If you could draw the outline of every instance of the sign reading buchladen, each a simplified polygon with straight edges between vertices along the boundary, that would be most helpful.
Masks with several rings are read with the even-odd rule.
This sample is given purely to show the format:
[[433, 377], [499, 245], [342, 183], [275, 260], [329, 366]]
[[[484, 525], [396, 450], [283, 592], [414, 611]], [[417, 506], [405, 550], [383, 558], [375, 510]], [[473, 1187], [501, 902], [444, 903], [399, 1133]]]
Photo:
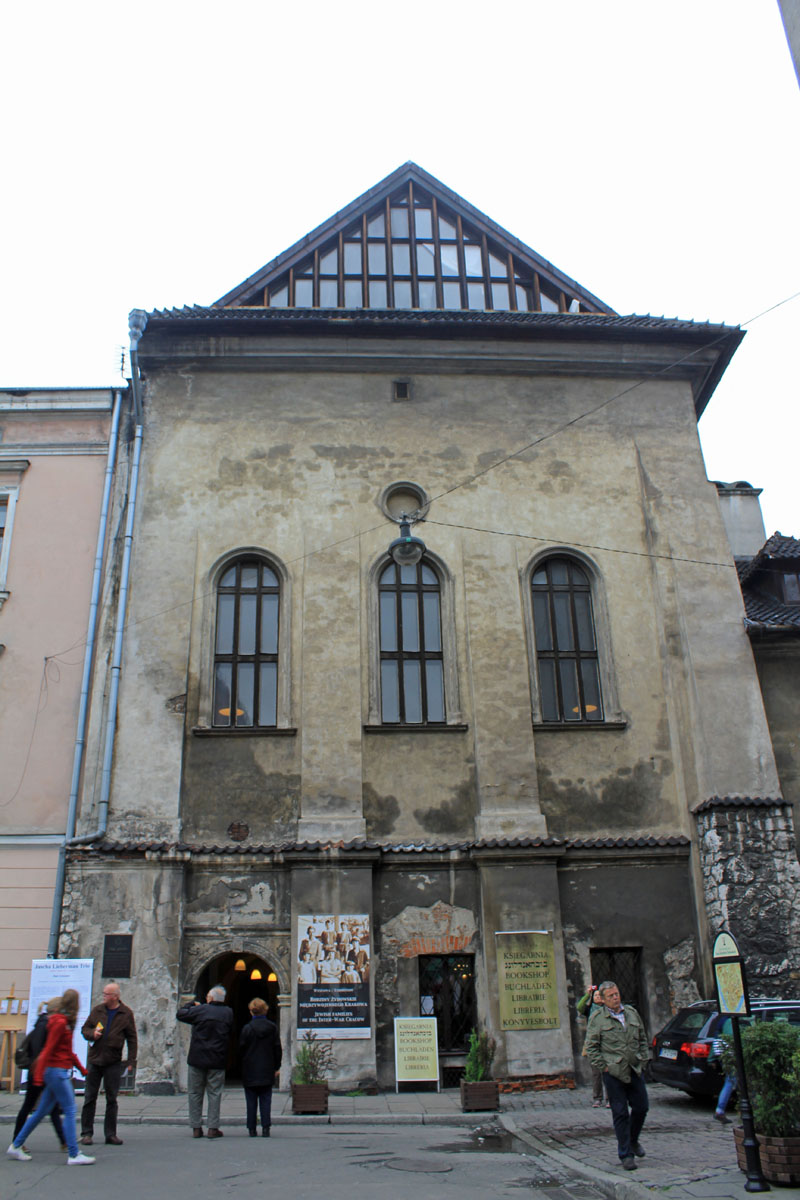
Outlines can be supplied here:
[[552, 1029], [560, 1026], [560, 1018], [552, 931], [510, 931], [495, 933], [496, 941], [500, 1019], [501, 1027], [506, 1030]]

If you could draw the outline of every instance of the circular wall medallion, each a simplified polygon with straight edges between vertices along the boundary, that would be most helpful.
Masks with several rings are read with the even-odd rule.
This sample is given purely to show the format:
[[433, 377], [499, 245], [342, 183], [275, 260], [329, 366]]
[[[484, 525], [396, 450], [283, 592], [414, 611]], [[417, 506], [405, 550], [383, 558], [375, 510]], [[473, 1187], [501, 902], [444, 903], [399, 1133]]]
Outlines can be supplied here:
[[430, 501], [424, 488], [417, 484], [410, 481], [398, 481], [387, 486], [381, 494], [378, 503], [382, 511], [390, 520], [399, 523], [404, 515], [415, 521], [422, 520], [427, 515], [430, 505]]

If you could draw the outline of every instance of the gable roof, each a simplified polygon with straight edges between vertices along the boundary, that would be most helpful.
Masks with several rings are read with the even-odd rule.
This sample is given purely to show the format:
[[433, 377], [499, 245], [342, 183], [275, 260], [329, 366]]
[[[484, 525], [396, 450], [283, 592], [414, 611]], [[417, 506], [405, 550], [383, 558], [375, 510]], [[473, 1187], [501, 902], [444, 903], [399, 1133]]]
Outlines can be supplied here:
[[613, 313], [613, 309], [413, 162], [406, 163], [221, 297], [212, 307], [230, 308], [247, 307], [347, 308], [497, 311]]

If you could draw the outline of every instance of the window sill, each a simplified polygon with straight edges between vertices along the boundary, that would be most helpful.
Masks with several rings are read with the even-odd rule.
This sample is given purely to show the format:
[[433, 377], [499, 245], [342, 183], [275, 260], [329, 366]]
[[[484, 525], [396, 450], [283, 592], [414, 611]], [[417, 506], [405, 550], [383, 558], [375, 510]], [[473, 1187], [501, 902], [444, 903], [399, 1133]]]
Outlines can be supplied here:
[[420, 733], [421, 734], [454, 733], [463, 733], [469, 730], [468, 724], [436, 725], [410, 724], [389, 724], [385, 725], [363, 725], [364, 734]]
[[194, 726], [191, 731], [193, 736], [200, 737], [293, 737], [297, 735], [297, 727], [242, 727], [244, 728]]
[[601, 730], [610, 731], [626, 730], [628, 723], [626, 719], [598, 722], [533, 722], [534, 729], [538, 731], [556, 732]]

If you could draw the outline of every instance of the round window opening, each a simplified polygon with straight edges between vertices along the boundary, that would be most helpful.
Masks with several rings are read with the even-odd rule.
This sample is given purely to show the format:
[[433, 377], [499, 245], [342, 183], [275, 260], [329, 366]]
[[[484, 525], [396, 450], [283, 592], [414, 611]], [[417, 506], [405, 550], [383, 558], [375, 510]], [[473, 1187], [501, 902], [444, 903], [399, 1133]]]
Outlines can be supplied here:
[[430, 506], [430, 502], [425, 491], [420, 485], [407, 481], [401, 481], [392, 484], [385, 488], [379, 500], [379, 506], [387, 517], [398, 524], [404, 516], [414, 521], [422, 520], [426, 516]]

